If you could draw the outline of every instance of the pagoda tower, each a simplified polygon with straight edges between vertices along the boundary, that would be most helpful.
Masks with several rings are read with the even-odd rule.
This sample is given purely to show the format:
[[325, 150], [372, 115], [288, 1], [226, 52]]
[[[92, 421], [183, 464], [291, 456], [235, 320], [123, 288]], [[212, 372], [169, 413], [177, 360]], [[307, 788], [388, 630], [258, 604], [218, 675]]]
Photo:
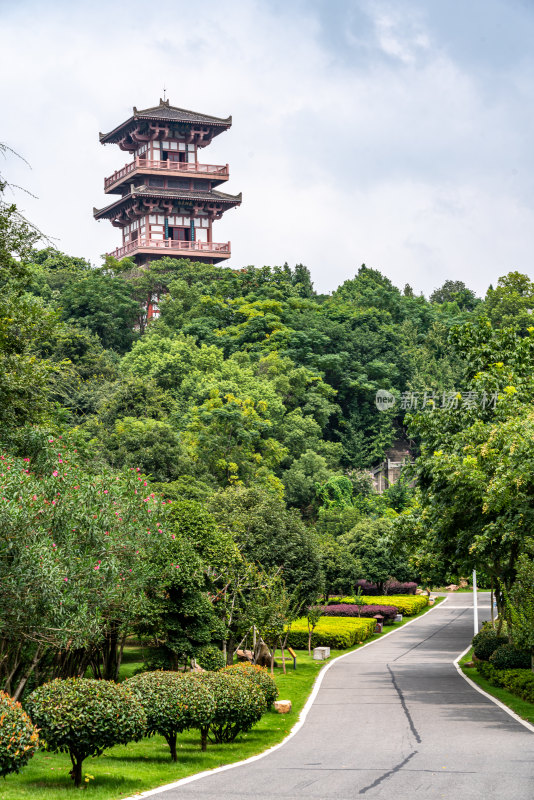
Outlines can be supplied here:
[[107, 194], [119, 196], [113, 202], [100, 210], [94, 209], [95, 220], [107, 219], [122, 231], [122, 245], [110, 254], [118, 259], [129, 256], [140, 266], [163, 256], [179, 257], [214, 264], [229, 258], [231, 254], [230, 242], [220, 243], [213, 240], [212, 229], [214, 220], [220, 219], [227, 209], [241, 205], [241, 194], [234, 196], [217, 190], [229, 177], [229, 166], [200, 163], [200, 150], [210, 144], [213, 138], [231, 127], [232, 118], [222, 119], [171, 106], [169, 100], [160, 100], [158, 106], [142, 110], [134, 108], [132, 116], [107, 134], [100, 134], [101, 144], [114, 143], [132, 155], [132, 160], [105, 180], [104, 189]]

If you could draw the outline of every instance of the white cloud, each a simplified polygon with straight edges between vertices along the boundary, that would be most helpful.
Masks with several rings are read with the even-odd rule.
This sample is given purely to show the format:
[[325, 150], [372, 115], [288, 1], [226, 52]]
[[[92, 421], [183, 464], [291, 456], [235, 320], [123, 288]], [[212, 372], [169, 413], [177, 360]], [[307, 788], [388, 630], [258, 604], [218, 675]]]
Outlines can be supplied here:
[[311, 5], [206, 0], [202, 5], [163, 0], [154, 8], [138, 1], [42, 5], [23, 1], [1, 12], [3, 35], [0, 66], [5, 77], [0, 93], [4, 119], [0, 138], [21, 152], [32, 163], [32, 172], [12, 161], [6, 170], [13, 181], [34, 190], [40, 200], [20, 199], [29, 216], [58, 241], [59, 248], [93, 259], [118, 245], [119, 234], [108, 222], [94, 223], [91, 208], [106, 205], [102, 180], [129, 159], [120, 149], [98, 144], [98, 130], [109, 130], [131, 114], [131, 106], [145, 107], [156, 104], [165, 84], [172, 104], [234, 119], [232, 131], [217, 138], [203, 156], [210, 163], [231, 163], [230, 192], [244, 191], [243, 207], [228, 212], [216, 228], [219, 241], [232, 240], [234, 264], [307, 263], [319, 290], [331, 290], [364, 262], [385, 272], [394, 282], [428, 292], [447, 278], [460, 278], [480, 292], [511, 268], [529, 271], [534, 240], [530, 127], [533, 106], [530, 57], [526, 53], [519, 70], [510, 66], [499, 87], [453, 58], [446, 43], [426, 24], [424, 10], [394, 3], [360, 4], [369, 15], [370, 27], [344, 36], [343, 59], [324, 37], [324, 24]]

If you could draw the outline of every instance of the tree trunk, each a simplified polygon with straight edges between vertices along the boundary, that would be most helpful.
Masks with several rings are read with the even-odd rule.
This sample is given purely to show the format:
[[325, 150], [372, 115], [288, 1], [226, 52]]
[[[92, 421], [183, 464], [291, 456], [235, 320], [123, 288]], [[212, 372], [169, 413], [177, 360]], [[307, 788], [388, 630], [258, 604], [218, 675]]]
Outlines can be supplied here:
[[74, 781], [76, 788], [80, 787], [82, 780], [82, 769], [83, 757], [73, 751], [69, 751], [70, 756], [72, 764], [72, 769], [69, 773]]
[[233, 636], [231, 635], [228, 640], [228, 643], [226, 657], [226, 662], [227, 666], [231, 666], [233, 664], [234, 652], [234, 645], [235, 641]]
[[171, 759], [173, 762], [177, 762], [177, 736], [176, 732], [174, 732], [165, 737], [170, 749]]
[[201, 749], [204, 753], [207, 749], [208, 727], [203, 727], [200, 729], [201, 735]]
[[40, 660], [41, 656], [40, 647], [38, 647], [34, 655], [32, 662], [27, 670], [25, 674], [20, 681], [13, 695], [13, 700], [18, 701], [21, 696], [27, 681]]

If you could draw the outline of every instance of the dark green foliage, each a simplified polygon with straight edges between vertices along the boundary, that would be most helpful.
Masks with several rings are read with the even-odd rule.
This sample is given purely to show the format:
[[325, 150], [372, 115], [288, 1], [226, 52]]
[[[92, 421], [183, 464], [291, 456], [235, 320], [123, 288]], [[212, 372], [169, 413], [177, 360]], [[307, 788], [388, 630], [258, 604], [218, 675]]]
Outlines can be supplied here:
[[36, 689], [26, 701], [25, 706], [33, 722], [39, 729], [41, 737], [50, 751], [69, 752], [73, 766], [71, 774], [76, 786], [80, 786], [82, 762], [88, 757], [101, 755], [104, 750], [117, 744], [124, 744], [141, 739], [145, 735], [147, 721], [142, 706], [126, 685], [118, 685], [109, 681], [78, 678], [64, 680], [57, 679]]
[[147, 721], [147, 735], [158, 733], [164, 737], [169, 745], [172, 760], [177, 762], [176, 735], [184, 730], [193, 728], [201, 731], [208, 728], [214, 718], [215, 710], [215, 700], [207, 685], [196, 680], [194, 674], [165, 671], [141, 673], [130, 678], [124, 684], [135, 695], [145, 712]]
[[479, 633], [474, 636], [472, 642], [474, 649], [474, 654], [477, 658], [485, 661], [489, 660], [491, 656], [495, 651], [500, 646], [508, 643], [508, 638], [500, 635], [492, 627], [488, 627], [482, 629]]
[[477, 671], [493, 685], [501, 688], [505, 688], [513, 694], [531, 703], [534, 703], [534, 671], [527, 669], [496, 669], [494, 665], [490, 662], [481, 661], [476, 664]]
[[75, 278], [66, 285], [61, 295], [61, 306], [64, 319], [77, 322], [86, 327], [100, 338], [103, 346], [124, 354], [131, 346], [135, 337], [133, 327], [139, 315], [139, 304], [131, 298], [128, 284], [121, 278], [103, 274], [95, 269]]
[[31, 720], [20, 704], [4, 693], [0, 691], [0, 777], [5, 777], [8, 773], [17, 772], [26, 765], [37, 749], [39, 742], [38, 732]]
[[267, 708], [270, 708], [278, 696], [278, 689], [275, 682], [268, 672], [266, 668], [260, 666], [242, 662], [225, 668], [224, 672], [230, 674], [235, 674], [241, 676], [257, 685], [264, 695]]
[[215, 671], [225, 667], [225, 659], [224, 655], [220, 649], [214, 645], [205, 645], [196, 652], [196, 661], [200, 667], [207, 671]]
[[500, 670], [505, 669], [529, 669], [531, 665], [531, 657], [528, 651], [521, 649], [510, 643], [503, 643], [496, 648], [491, 655], [489, 661], [495, 668]]
[[251, 729], [259, 720], [267, 708], [264, 692], [254, 682], [240, 675], [222, 672], [210, 672], [197, 675], [195, 679], [204, 683], [215, 698], [216, 710], [210, 726], [210, 737], [216, 743], [233, 742], [238, 735]]

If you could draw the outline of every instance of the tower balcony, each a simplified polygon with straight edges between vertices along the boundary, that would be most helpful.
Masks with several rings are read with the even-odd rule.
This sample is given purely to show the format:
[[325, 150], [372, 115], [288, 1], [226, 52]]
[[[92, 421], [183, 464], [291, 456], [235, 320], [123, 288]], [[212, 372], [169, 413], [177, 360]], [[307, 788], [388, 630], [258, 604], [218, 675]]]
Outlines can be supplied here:
[[139, 174], [152, 174], [156, 172], [163, 176], [181, 176], [196, 178], [210, 178], [212, 182], [221, 183], [229, 179], [229, 165], [220, 165], [203, 164], [196, 162], [184, 162], [147, 159], [136, 157], [133, 161], [125, 165], [105, 179], [105, 193], [112, 191], [118, 187], [127, 176]]
[[143, 238], [130, 242], [108, 254], [118, 260], [128, 256], [145, 255], [161, 257], [165, 256], [186, 258], [191, 257], [208, 259], [214, 263], [231, 257], [231, 242], [221, 243], [198, 241], [185, 241], [169, 239], [160, 240]]

